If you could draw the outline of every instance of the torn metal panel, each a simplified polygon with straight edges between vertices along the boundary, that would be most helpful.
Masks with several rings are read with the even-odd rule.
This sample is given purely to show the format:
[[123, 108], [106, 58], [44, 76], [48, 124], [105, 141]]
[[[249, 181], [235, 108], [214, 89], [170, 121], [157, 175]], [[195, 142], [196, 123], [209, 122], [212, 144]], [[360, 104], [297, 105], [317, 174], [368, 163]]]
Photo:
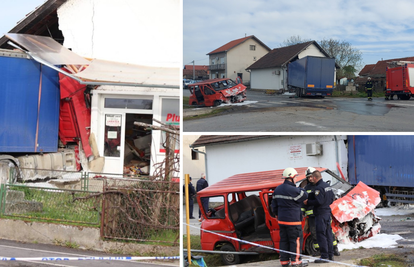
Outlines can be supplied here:
[[94, 59], [86, 69], [73, 75], [88, 83], [88, 81], [95, 82], [101, 82], [120, 83], [120, 84], [124, 83], [137, 84], [149, 86], [154, 85], [175, 86], [179, 87], [179, 77], [180, 73], [178, 68], [167, 68], [143, 66], [102, 60]]
[[87, 65], [91, 62], [71, 51], [55, 41], [49, 37], [40, 36], [24, 34], [9, 33], [5, 36], [28, 51], [29, 51], [29, 54], [53, 65]]
[[[178, 89], [180, 82], [180, 68], [167, 68], [142, 66], [131, 64], [107, 61], [96, 59], [89, 61], [64, 47], [49, 37], [10, 33], [5, 35], [16, 44], [35, 60], [77, 81], [81, 84], [96, 85], [112, 85], [127, 86], [150, 87], [157, 87], [173, 89]], [[73, 65], [82, 66], [74, 71], [69, 72], [57, 67], [59, 65], [66, 65], [73, 68]]]
[[331, 204], [332, 213], [335, 218], [341, 223], [352, 220], [356, 218], [362, 218], [375, 209], [375, 208], [381, 201], [379, 192], [361, 182], [359, 182], [353, 189], [344, 196], [338, 199]]

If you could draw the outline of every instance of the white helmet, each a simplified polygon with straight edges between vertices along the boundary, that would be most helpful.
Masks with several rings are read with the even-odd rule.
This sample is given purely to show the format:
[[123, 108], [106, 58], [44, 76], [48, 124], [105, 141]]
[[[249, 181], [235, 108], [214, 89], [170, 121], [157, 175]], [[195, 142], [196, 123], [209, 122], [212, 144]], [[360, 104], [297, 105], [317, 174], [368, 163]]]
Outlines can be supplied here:
[[293, 168], [289, 167], [290, 168], [286, 168], [283, 172], [283, 178], [293, 178], [298, 175], [297, 171]]
[[306, 171], [306, 177], [310, 176], [315, 170], [316, 172], [316, 169], [312, 167], [308, 167], [308, 169]]

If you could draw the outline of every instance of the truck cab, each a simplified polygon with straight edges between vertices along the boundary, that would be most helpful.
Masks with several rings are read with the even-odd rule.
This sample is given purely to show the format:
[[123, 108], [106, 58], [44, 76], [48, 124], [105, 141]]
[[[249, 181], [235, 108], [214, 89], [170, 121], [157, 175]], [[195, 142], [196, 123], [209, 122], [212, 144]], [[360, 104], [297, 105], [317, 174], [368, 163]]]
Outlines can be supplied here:
[[[201, 225], [200, 238], [202, 249], [210, 251], [214, 250], [265, 253], [277, 253], [279, 248], [279, 226], [278, 221], [271, 207], [272, 195], [275, 188], [285, 182], [282, 177], [283, 169], [277, 170], [239, 174], [229, 177], [198, 192], [197, 199], [203, 218]], [[338, 199], [342, 201], [341, 197], [351, 190], [352, 186], [334, 173], [325, 168], [315, 168], [323, 173], [323, 179], [330, 182]], [[304, 232], [303, 249], [305, 253], [310, 254], [314, 253], [313, 241], [308, 232]], [[222, 260], [225, 265], [238, 264], [240, 260], [240, 254], [222, 254]], [[332, 226], [340, 233], [348, 233], [349, 227], [346, 223], [340, 223], [333, 217]], [[301, 168], [295, 168], [299, 174], [297, 186], [304, 187], [307, 182], [305, 175], [306, 167]], [[201, 201], [207, 198], [209, 202], [208, 210], [204, 210]], [[339, 231], [341, 227], [348, 227], [346, 231]], [[303, 218], [302, 227], [305, 227], [305, 218]]]
[[241, 83], [237, 84], [232, 80], [228, 78], [222, 78], [216, 79], [207, 80], [200, 82], [188, 85], [191, 95], [189, 99], [189, 105], [217, 106], [223, 103], [236, 103], [243, 102], [246, 98], [246, 87]]

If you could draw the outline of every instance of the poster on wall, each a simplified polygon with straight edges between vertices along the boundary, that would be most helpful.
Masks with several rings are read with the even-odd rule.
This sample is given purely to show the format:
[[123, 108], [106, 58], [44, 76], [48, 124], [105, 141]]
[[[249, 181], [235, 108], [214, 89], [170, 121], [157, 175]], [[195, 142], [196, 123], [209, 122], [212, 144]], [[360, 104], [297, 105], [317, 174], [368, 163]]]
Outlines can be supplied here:
[[288, 149], [289, 159], [294, 160], [298, 159], [302, 159], [303, 157], [303, 150], [302, 145], [290, 145]]
[[[179, 99], [162, 99], [161, 121], [165, 124], [175, 126], [178, 130], [180, 125], [179, 104]], [[164, 153], [165, 153], [164, 143], [166, 139], [166, 135], [163, 131], [162, 134], [160, 148], [159, 152]], [[179, 153], [179, 141], [177, 140], [176, 146], [175, 153]]]

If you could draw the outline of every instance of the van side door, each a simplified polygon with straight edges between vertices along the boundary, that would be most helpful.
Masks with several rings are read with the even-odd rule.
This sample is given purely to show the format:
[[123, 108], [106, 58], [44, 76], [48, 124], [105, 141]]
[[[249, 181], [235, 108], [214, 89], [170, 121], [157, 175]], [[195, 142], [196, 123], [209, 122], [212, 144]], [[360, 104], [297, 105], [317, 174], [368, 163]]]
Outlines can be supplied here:
[[266, 226], [269, 228], [272, 241], [273, 241], [274, 245], [275, 248], [279, 249], [280, 234], [279, 233], [279, 225], [276, 217], [272, 210], [271, 205], [273, 191], [265, 190], [260, 192], [259, 193], [260, 199], [262, 203], [264, 209], [265, 215]]

